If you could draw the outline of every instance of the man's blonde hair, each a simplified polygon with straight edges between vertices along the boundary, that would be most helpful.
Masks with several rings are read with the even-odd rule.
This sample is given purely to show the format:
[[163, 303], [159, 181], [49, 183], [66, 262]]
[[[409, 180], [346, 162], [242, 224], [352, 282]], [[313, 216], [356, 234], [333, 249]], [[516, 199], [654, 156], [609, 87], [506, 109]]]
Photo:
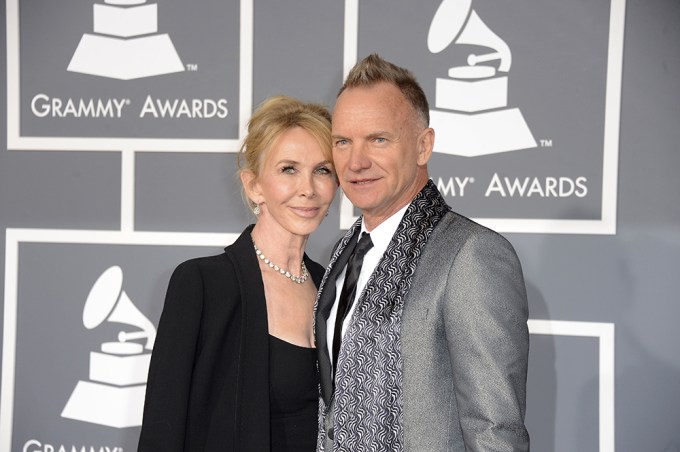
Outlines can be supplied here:
[[395, 65], [382, 58], [377, 54], [374, 53], [366, 57], [357, 63], [350, 71], [343, 85], [338, 92], [338, 97], [347, 89], [362, 87], [370, 87], [379, 83], [389, 83], [395, 85], [404, 96], [424, 123], [424, 127], [429, 127], [429, 107], [427, 99], [421, 87], [418, 83], [414, 75], [409, 70]]

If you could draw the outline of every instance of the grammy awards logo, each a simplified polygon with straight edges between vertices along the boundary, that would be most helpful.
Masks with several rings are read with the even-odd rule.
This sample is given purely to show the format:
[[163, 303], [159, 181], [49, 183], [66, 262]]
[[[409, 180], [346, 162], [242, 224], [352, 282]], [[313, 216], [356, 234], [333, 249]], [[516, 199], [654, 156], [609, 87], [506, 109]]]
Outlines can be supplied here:
[[68, 71], [126, 80], [184, 71], [184, 67], [176, 51], [168, 34], [158, 34], [158, 9], [156, 3], [148, 3], [144, 0], [104, 0], [104, 3], [94, 3], [93, 10], [94, 34], [84, 33], [68, 67]]
[[[101, 351], [90, 352], [89, 379], [79, 381], [61, 413], [61, 417], [118, 428], [138, 426], [142, 424], [143, 408], [148, 370], [156, 333], [154, 325], [136, 308], [122, 288], [123, 274], [120, 267], [112, 266], [103, 272], [91, 288], [83, 310], [83, 324], [88, 329], [94, 329], [105, 321], [134, 326], [140, 330], [129, 332], [121, 330], [116, 341], [101, 343]], [[144, 339], [144, 344], [135, 341]]]
[[[429, 29], [427, 42], [430, 52], [439, 53], [453, 43], [487, 47], [494, 51], [481, 55], [469, 54], [466, 65], [449, 68], [448, 78], [436, 78], [436, 109], [430, 111], [431, 125], [437, 133], [434, 152], [465, 156], [477, 156], [536, 147], [536, 142], [519, 109], [507, 107], [508, 75], [511, 65], [511, 52], [507, 44], [486, 25], [471, 6], [471, 0], [443, 0], [434, 16]], [[497, 65], [483, 64], [498, 61]]]

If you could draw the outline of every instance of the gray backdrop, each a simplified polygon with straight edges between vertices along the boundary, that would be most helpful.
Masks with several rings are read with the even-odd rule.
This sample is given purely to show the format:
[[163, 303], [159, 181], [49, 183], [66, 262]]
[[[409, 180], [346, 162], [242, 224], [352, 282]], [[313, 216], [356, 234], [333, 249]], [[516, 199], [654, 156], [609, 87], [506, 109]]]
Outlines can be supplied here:
[[[0, 260], [4, 310], [0, 311], [2, 374], [0, 398], [0, 452], [91, 448], [134, 452], [140, 428], [98, 424], [91, 410], [80, 420], [60, 415], [79, 381], [89, 382], [90, 353], [115, 340], [120, 330], [137, 331], [138, 318], [126, 311], [124, 324], [104, 321], [92, 330], [84, 327], [83, 314], [89, 292], [104, 270], [117, 265], [123, 270], [122, 289], [142, 316], [157, 325], [170, 272], [182, 259], [219, 252], [251, 219], [241, 200], [233, 153], [250, 110], [268, 96], [283, 93], [332, 105], [344, 73], [354, 60], [374, 51], [415, 71], [435, 110], [436, 78], [447, 78], [448, 67], [464, 65], [468, 53], [489, 53], [486, 31], [477, 32], [478, 46], [454, 42], [439, 54], [428, 51], [427, 34], [440, 0], [417, 2], [382, 0], [276, 2], [267, 0], [233, 2], [169, 0], [158, 3], [158, 30], [144, 33], [160, 40], [166, 33], [185, 70], [127, 80], [66, 70], [84, 33], [111, 44], [111, 37], [93, 30], [92, 1], [6, 0], [0, 25], [1, 59], [0, 146]], [[512, 52], [506, 105], [498, 110], [519, 109], [537, 146], [469, 158], [441, 152], [433, 156], [430, 172], [455, 210], [505, 233], [521, 257], [529, 294], [531, 342], [527, 421], [534, 451], [680, 451], [680, 334], [676, 325], [680, 315], [680, 210], [678, 206], [680, 158], [680, 3], [674, 0], [509, 1], [473, 0], [472, 8]], [[343, 209], [339, 196], [329, 216], [309, 241], [308, 254], [326, 264], [332, 246], [356, 212]], [[78, 113], [80, 104], [120, 101], [120, 111], [102, 109], [97, 117]], [[100, 393], [127, 394], [133, 384], [93, 384]], [[568, 186], [581, 178], [582, 192], [548, 190], [553, 180]], [[146, 58], [152, 68], [168, 48], [167, 42]], [[142, 41], [134, 33], [127, 39], [133, 46]], [[499, 131], [487, 126], [483, 139]], [[616, 49], [623, 42], [623, 65]]]

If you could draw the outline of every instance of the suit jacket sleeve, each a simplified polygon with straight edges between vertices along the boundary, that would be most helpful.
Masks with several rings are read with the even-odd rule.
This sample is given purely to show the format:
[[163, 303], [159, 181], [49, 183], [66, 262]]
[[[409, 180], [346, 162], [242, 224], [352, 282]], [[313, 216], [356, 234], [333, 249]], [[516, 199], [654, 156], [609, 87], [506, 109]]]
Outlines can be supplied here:
[[186, 423], [194, 361], [198, 345], [203, 301], [202, 279], [196, 262], [188, 261], [178, 266], [171, 277], [152, 355], [147, 386], [143, 423], [139, 443], [138, 452], [151, 451], [171, 452], [184, 450]]
[[529, 438], [524, 424], [529, 337], [527, 325], [528, 311], [525, 286], [519, 261], [511, 245], [501, 236], [489, 230], [480, 228], [471, 234], [462, 246], [451, 267], [445, 293], [447, 299], [444, 305], [445, 327], [453, 373], [456, 400], [464, 442], [468, 451], [529, 451]]

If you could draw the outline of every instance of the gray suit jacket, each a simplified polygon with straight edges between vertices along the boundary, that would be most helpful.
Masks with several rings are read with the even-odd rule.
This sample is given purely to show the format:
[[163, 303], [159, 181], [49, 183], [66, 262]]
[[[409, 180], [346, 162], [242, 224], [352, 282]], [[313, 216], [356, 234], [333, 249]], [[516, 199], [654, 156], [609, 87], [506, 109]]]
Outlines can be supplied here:
[[[524, 423], [528, 348], [529, 342], [527, 324], [528, 314], [525, 287], [520, 264], [512, 247], [502, 236], [455, 213], [449, 211], [437, 225], [423, 251], [404, 308], [401, 333], [403, 362], [404, 442], [407, 451], [529, 451], [529, 439]], [[331, 368], [326, 339], [326, 320], [334, 299], [335, 276], [345, 265], [348, 253], [343, 253], [328, 270], [328, 282], [319, 297], [316, 320], [322, 395], [326, 406], [330, 403], [332, 393]]]

